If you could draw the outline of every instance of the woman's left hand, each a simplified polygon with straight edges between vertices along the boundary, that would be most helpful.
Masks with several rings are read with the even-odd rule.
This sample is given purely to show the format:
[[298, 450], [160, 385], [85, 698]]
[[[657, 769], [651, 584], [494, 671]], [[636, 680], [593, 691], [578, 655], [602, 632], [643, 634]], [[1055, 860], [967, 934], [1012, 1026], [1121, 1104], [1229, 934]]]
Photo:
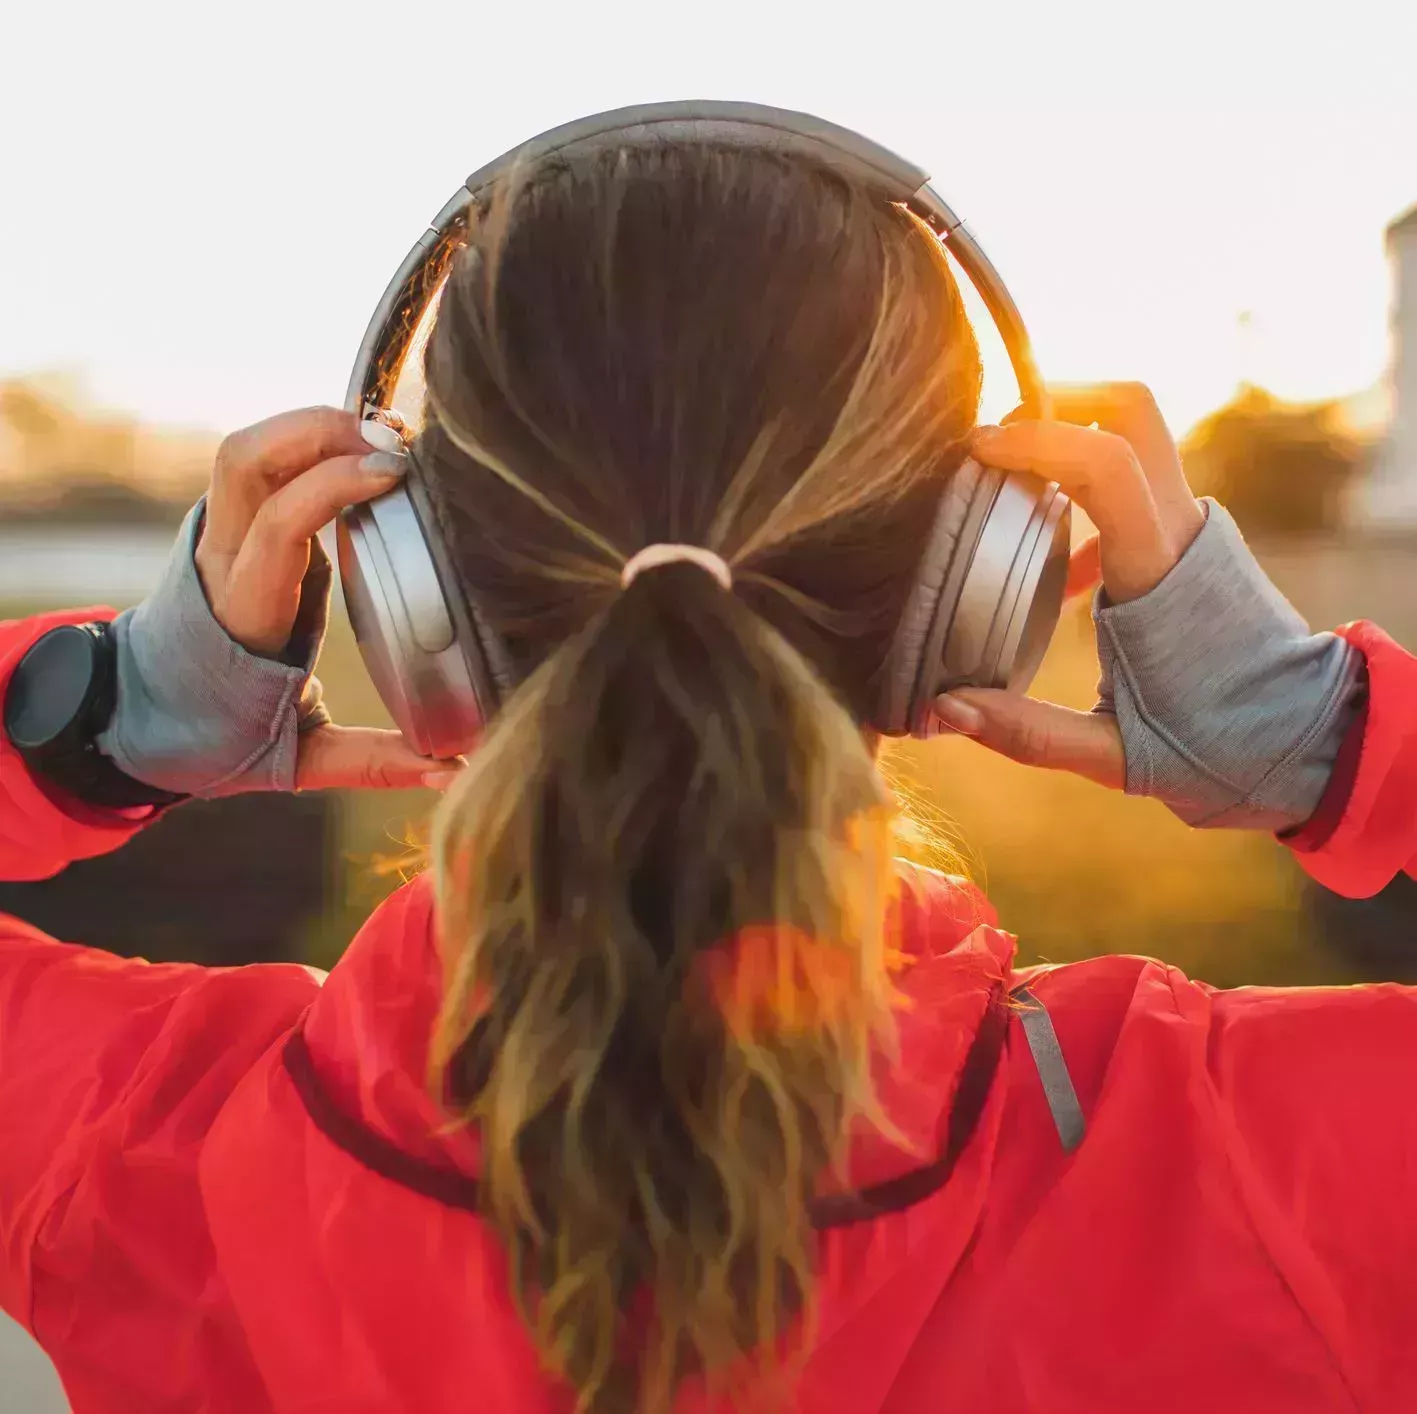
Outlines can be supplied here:
[[403, 459], [368, 447], [355, 415], [328, 407], [286, 412], [229, 436], [219, 448], [206, 500], [185, 525], [162, 582], [142, 604], [115, 622], [119, 679], [115, 720], [99, 739], [100, 749], [131, 775], [159, 787], [206, 798], [256, 790], [410, 787], [445, 784], [440, 776], [460, 764], [421, 758], [396, 731], [336, 726], [325, 712], [313, 670], [323, 637], [332, 569], [315, 536], [344, 508], [391, 490], [403, 473]]
[[[233, 640], [255, 655], [274, 657], [285, 651], [295, 629], [318, 531], [343, 509], [389, 491], [404, 473], [403, 459], [373, 450], [363, 438], [356, 415], [330, 407], [282, 413], [229, 436], [218, 451], [207, 499], [205, 524], [193, 559], [213, 615]], [[413, 787], [423, 783], [423, 776], [458, 763], [436, 763], [416, 754], [397, 731], [339, 726], [328, 721], [300, 733], [295, 772], [295, 789]]]

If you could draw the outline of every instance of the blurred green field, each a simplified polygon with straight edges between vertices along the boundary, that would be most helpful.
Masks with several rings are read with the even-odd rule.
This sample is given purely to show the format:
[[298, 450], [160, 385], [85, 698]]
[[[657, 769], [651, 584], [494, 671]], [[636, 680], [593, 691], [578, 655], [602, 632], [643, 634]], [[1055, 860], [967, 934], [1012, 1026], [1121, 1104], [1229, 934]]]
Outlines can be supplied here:
[[[1268, 836], [1189, 830], [1158, 805], [1117, 795], [1070, 776], [1029, 770], [992, 756], [966, 740], [946, 740], [891, 749], [885, 767], [929, 823], [938, 848], [987, 890], [1006, 929], [1018, 935], [1024, 961], [1064, 961], [1107, 952], [1143, 953], [1163, 958], [1217, 985], [1350, 981], [1355, 975], [1341, 957], [1324, 946], [1304, 904], [1304, 877], [1287, 853]], [[310, 961], [329, 966], [374, 904], [400, 882], [399, 862], [412, 863], [408, 842], [427, 822], [435, 802], [427, 792], [342, 793], [326, 915], [306, 941]], [[1083, 604], [1068, 610], [1033, 691], [1079, 708], [1091, 705], [1097, 670], [1090, 620]], [[340, 721], [388, 726], [387, 716], [363, 670], [347, 619], [335, 614], [319, 671], [331, 709]], [[0, 617], [18, 617], [28, 605], [0, 605]]]

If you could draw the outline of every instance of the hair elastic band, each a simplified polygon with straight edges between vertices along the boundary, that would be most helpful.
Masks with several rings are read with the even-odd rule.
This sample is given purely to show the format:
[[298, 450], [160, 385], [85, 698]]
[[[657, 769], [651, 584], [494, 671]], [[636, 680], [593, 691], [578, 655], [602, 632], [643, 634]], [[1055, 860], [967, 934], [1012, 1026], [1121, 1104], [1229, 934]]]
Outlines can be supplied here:
[[644, 547], [626, 561], [621, 574], [621, 587], [626, 590], [641, 572], [679, 562], [693, 563], [713, 576], [723, 589], [731, 591], [733, 584], [732, 571], [728, 563], [717, 553], [700, 546], [671, 543], [654, 543]]

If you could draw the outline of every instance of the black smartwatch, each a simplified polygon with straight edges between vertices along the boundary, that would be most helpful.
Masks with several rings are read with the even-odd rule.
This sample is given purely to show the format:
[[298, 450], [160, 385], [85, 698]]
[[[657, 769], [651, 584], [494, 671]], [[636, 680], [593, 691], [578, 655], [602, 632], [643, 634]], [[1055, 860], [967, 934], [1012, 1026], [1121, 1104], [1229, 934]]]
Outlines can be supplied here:
[[170, 805], [188, 798], [141, 782], [120, 769], [97, 749], [96, 738], [108, 725], [115, 709], [117, 688], [116, 651], [108, 622], [56, 627], [37, 640], [19, 662], [10, 679], [2, 711], [5, 734], [32, 773], [86, 804], [114, 809]]

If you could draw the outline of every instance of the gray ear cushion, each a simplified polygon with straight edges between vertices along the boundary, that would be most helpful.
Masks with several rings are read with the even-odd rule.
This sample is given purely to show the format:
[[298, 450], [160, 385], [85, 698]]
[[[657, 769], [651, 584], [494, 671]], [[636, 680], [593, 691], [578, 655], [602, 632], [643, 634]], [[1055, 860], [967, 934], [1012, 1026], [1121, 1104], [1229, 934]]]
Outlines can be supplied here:
[[406, 482], [409, 498], [424, 530], [424, 537], [474, 685], [484, 723], [515, 691], [517, 679], [505, 646], [476, 599], [468, 590], [447, 549], [447, 540], [431, 492], [422, 478], [417, 460], [410, 452], [410, 467]]
[[881, 697], [875, 725], [884, 735], [906, 735], [918, 729], [936, 688], [947, 633], [1000, 477], [967, 458], [948, 480], [941, 493], [934, 522], [918, 566], [915, 584], [907, 602], [883, 668]]

